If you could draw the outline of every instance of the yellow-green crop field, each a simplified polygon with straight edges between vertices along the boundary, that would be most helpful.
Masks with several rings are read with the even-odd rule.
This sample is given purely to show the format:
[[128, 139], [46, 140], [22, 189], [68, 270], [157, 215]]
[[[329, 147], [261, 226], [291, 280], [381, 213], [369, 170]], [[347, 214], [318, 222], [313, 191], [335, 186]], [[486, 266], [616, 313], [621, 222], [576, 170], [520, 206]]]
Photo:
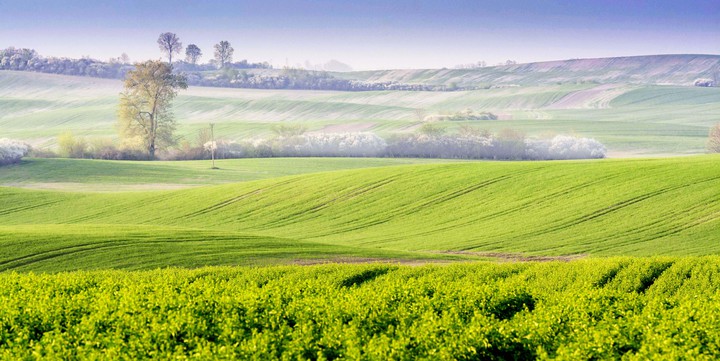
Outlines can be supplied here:
[[720, 352], [720, 292], [720, 261], [719, 257], [665, 258], [616, 258], [544, 263], [486, 263], [413, 267], [392, 265], [344, 265], [176, 269], [131, 272], [121, 271], [88, 271], [54, 274], [0, 273], [0, 357], [7, 359], [155, 359], [332, 360], [520, 360], [541, 359], [714, 360]]

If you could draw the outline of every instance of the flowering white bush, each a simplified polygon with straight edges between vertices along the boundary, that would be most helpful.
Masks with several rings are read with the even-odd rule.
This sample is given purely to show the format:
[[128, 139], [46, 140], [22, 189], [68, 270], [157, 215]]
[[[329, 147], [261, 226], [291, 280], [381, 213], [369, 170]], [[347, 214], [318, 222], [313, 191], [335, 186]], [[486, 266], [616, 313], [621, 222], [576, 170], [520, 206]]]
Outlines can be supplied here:
[[474, 159], [491, 159], [495, 158], [494, 150], [496, 142], [494, 138], [490, 137], [474, 136], [432, 136], [420, 134], [418, 135], [406, 135], [393, 138], [389, 143], [387, 151], [387, 155], [393, 157], [447, 158]]
[[223, 153], [223, 149], [234, 147], [236, 152], [242, 154], [241, 156], [271, 157], [376, 157], [385, 155], [386, 143], [382, 138], [372, 133], [312, 133], [292, 136], [281, 136], [268, 139], [253, 139], [239, 143], [232, 142], [218, 144], [218, 153]]
[[30, 150], [30, 146], [27, 144], [21, 141], [4, 138], [0, 138], [0, 165], [9, 164], [19, 162], [21, 158], [27, 155]]
[[384, 155], [386, 146], [386, 142], [378, 136], [372, 133], [316, 133], [301, 135], [298, 143], [295, 147], [295, 152], [301, 156], [340, 156], [363, 157], [375, 157]]
[[547, 160], [554, 159], [581, 159], [604, 158], [607, 152], [605, 146], [596, 140], [591, 138], [581, 138], [569, 136], [559, 135], [549, 140], [542, 140], [530, 139], [526, 140], [526, 154], [528, 159], [543, 159]]
[[557, 136], [551, 139], [525, 139], [521, 136], [494, 135], [450, 135], [406, 134], [394, 136], [387, 141], [372, 133], [312, 133], [292, 136], [281, 136], [263, 139], [251, 139], [240, 142], [228, 141], [208, 142], [203, 146], [208, 153], [215, 148], [217, 158], [266, 157], [402, 157], [435, 158], [517, 160], [521, 159], [542, 160], [604, 158], [606, 154], [606, 148], [595, 139], [566, 136]]
[[227, 141], [221, 140], [214, 142], [206, 142], [203, 146], [204, 150], [209, 153], [215, 150], [215, 157], [220, 159], [233, 158], [240, 158], [245, 156], [247, 152], [245, 150], [243, 144], [238, 143], [233, 141]]

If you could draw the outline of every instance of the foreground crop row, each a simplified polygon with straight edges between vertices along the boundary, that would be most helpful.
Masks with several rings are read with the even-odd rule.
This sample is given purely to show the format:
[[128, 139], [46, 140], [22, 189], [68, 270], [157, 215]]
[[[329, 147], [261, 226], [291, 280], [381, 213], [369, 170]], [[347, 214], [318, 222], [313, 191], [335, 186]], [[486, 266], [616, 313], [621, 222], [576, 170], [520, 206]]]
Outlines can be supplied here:
[[711, 359], [720, 352], [720, 257], [697, 258], [629, 259], [586, 260], [573, 262], [443, 265], [415, 267], [388, 265], [337, 265], [254, 268], [206, 268], [195, 270], [172, 269], [140, 272], [110, 271], [51, 274], [0, 274], [0, 358], [30, 356], [56, 359], [95, 357], [111, 359], [156, 357], [186, 359], [229, 358], [254, 359], [498, 359], [678, 358]]

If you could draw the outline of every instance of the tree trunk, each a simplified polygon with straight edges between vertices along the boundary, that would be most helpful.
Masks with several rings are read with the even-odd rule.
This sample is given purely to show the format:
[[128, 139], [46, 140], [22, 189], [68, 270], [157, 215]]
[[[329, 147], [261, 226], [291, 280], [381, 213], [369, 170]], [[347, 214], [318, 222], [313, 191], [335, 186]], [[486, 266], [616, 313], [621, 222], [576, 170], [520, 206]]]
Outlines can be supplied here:
[[148, 154], [149, 160], [154, 160], [155, 158], [155, 147], [154, 140], [153, 140], [150, 145], [148, 149]]

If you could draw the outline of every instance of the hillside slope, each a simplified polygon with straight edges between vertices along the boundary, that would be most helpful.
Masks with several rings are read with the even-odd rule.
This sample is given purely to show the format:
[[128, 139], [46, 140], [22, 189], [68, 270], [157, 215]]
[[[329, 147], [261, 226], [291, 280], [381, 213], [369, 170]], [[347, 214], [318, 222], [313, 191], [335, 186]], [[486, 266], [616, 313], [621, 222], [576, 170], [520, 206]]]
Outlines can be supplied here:
[[358, 79], [370, 82], [395, 82], [412, 84], [449, 85], [453, 84], [459, 87], [515, 85], [541, 85], [545, 84], [586, 82], [609, 83], [684, 85], [692, 85], [694, 80], [700, 78], [713, 78], [714, 74], [720, 71], [720, 55], [699, 55], [683, 54], [681, 55], [658, 55], [551, 61], [490, 67], [475, 69], [434, 69], [412, 70], [385, 70], [343, 73], [336, 74], [349, 79]]
[[[185, 190], [148, 193], [87, 194], [21, 190], [12, 188], [0, 188], [0, 233], [4, 234], [0, 247], [6, 258], [39, 242], [44, 247], [53, 247], [59, 225], [74, 225], [61, 234], [84, 245], [88, 227], [150, 229], [142, 239], [177, 239], [204, 232], [219, 232], [223, 239], [254, 237], [326, 244], [370, 250], [413, 251], [425, 256], [449, 252], [514, 252], [537, 255], [692, 255], [720, 253], [720, 160], [714, 155], [688, 158], [616, 161], [475, 163], [416, 165], [320, 173]], [[26, 241], [13, 242], [18, 237]]]
[[[521, 130], [532, 136], [552, 134], [575, 134], [596, 138], [607, 146], [611, 154], [682, 154], [703, 152], [709, 127], [720, 119], [720, 88], [585, 83], [501, 88], [471, 91], [445, 92], [407, 92], [403, 91], [351, 92], [232, 89], [192, 87], [180, 94], [175, 103], [174, 110], [179, 127], [178, 136], [195, 141], [197, 130], [214, 121], [218, 137], [234, 140], [267, 136], [276, 122], [302, 123], [311, 131], [330, 132], [372, 131], [386, 136], [394, 133], [414, 131], [419, 125], [420, 115], [451, 114], [469, 109], [492, 112], [500, 116], [496, 121], [448, 121], [441, 124], [451, 132], [466, 124], [495, 131], [510, 128]], [[118, 97], [121, 87], [120, 81], [22, 72], [0, 71], [0, 136], [27, 140], [38, 146], [54, 146], [57, 135], [66, 131], [93, 137], [114, 137]]]
[[0, 171], [0, 186], [85, 192], [106, 192], [164, 190], [249, 181], [299, 174], [338, 170], [413, 164], [438, 163], [447, 161], [435, 159], [393, 158], [252, 158], [215, 160], [218, 169], [210, 169], [211, 161], [120, 161], [58, 158], [54, 159], [26, 158], [19, 164], [4, 166]]

